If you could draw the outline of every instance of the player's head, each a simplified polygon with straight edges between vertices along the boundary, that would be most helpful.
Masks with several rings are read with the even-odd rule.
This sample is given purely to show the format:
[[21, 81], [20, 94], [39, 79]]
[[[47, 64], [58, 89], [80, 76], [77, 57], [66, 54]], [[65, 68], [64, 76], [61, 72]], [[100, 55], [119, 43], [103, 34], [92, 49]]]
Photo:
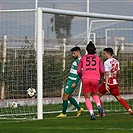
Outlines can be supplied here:
[[111, 56], [113, 56], [113, 49], [109, 47], [108, 48], [104, 48], [103, 53], [104, 51], [104, 57], [107, 58]]
[[74, 47], [71, 49], [72, 55], [74, 58], [75, 59], [79, 58], [81, 55], [81, 51], [80, 47], [76, 46], [77, 47]]
[[90, 41], [88, 45], [87, 44], [86, 49], [88, 53], [89, 54], [95, 54], [96, 52], [96, 48], [94, 44]]

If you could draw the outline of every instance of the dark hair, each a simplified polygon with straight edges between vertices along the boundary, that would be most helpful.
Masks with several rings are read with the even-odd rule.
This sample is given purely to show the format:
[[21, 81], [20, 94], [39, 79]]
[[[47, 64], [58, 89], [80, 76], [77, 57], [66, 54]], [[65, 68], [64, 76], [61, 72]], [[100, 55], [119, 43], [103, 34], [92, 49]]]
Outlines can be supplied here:
[[76, 46], [77, 47], [73, 47], [71, 50], [71, 52], [78, 51], [80, 51], [81, 53], [81, 51], [80, 47]]
[[88, 53], [89, 54], [95, 54], [96, 52], [96, 48], [94, 44], [90, 41], [88, 45], [87, 44], [86, 49]]
[[113, 49], [109, 47], [108, 48], [104, 48], [103, 52], [104, 51], [108, 53], [110, 53], [111, 57], [113, 54]]

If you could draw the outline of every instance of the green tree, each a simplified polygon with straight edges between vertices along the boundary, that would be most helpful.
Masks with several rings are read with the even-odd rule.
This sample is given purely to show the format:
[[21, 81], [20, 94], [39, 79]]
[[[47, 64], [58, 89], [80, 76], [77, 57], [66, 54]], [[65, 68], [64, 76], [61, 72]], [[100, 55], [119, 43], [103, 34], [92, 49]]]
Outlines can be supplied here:
[[56, 36], [56, 38], [70, 38], [71, 36], [71, 27], [73, 16], [63, 15], [55, 14], [50, 20], [52, 24], [52, 25], [51, 29], [53, 33], [55, 30]]

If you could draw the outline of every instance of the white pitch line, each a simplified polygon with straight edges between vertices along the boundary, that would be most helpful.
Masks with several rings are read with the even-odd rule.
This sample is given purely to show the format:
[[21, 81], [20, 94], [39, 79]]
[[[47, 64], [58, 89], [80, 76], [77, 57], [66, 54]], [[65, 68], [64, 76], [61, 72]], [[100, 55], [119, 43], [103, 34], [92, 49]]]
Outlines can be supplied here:
[[[77, 128], [79, 127], [75, 128], [71, 127], [72, 128], [68, 127], [54, 127], [54, 130], [62, 130], [60, 129], [65, 130], [116, 130], [129, 131], [133, 131], [133, 128], [129, 129], [130, 128]], [[53, 127], [38, 127], [37, 129], [38, 129], [41, 130], [39, 129], [44, 130], [53, 130]], [[26, 127], [26, 128], [30, 129], [34, 129], [35, 128], [36, 129], [36, 127]], [[19, 128], [22, 128], [20, 129], [25, 128], [25, 126]]]

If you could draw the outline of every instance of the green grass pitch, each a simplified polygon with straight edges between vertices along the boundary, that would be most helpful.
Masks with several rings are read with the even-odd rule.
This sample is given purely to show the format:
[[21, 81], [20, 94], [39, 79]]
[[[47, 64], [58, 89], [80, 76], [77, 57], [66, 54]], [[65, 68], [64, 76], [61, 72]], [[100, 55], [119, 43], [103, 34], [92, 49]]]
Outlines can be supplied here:
[[0, 132], [3, 133], [29, 133], [27, 132], [34, 133], [133, 133], [133, 116], [132, 116], [126, 112], [127, 113], [123, 112], [111, 113], [107, 112], [105, 117], [101, 118], [100, 117], [96, 117], [96, 120], [90, 120], [90, 116], [88, 112], [83, 112], [83, 114], [79, 117], [74, 117], [76, 116], [76, 112], [72, 112], [74, 113], [67, 113], [68, 117], [66, 118], [55, 118], [57, 117], [55, 116], [59, 114], [49, 114], [44, 115], [44, 119], [42, 120], [21, 119], [0, 119]]

